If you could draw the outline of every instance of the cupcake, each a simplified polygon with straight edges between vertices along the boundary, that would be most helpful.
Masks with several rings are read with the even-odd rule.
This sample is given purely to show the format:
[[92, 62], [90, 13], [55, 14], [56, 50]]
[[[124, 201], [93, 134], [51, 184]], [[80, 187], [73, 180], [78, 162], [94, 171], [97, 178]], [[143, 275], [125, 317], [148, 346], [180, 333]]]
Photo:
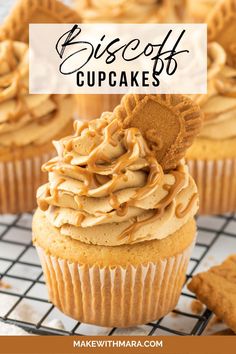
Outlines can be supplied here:
[[188, 8], [188, 17], [191, 21], [198, 22], [205, 22], [206, 19], [209, 14], [216, 5], [218, 2], [218, 0], [197, 0], [199, 1], [193, 0], [187, 0]]
[[218, 1], [217, 4], [209, 14], [206, 20], [208, 27], [208, 41], [215, 41], [219, 43], [225, 50], [227, 55], [227, 64], [236, 68], [236, 45], [235, 41], [236, 21], [235, 22], [236, 14], [236, 7], [235, 0], [225, 0], [221, 1]]
[[176, 306], [185, 278], [186, 269], [195, 240], [196, 229], [194, 217], [198, 209], [198, 195], [196, 186], [183, 159], [186, 148], [191, 144], [200, 127], [201, 119], [198, 106], [188, 99], [178, 95], [126, 95], [112, 113], [104, 113], [101, 118], [84, 123], [76, 121], [74, 125], [75, 134], [54, 143], [58, 156], [43, 165], [43, 170], [48, 172], [49, 181], [38, 189], [37, 196], [38, 208], [33, 219], [33, 241], [37, 249], [42, 265], [51, 300], [61, 311], [79, 321], [104, 326], [128, 327], [159, 319], [170, 311]]
[[186, 0], [166, 0], [162, 1], [150, 0], [108, 0], [74, 0], [75, 5], [82, 17], [82, 21], [86, 23], [104, 23], [108, 22], [115, 23], [147, 23], [180, 22], [184, 17], [184, 11], [186, 4]]
[[28, 46], [24, 43], [13, 41], [2, 41], [0, 44], [0, 60], [1, 64], [0, 69], [0, 213], [17, 213], [31, 211], [36, 206], [35, 199], [35, 194], [38, 186], [45, 181], [45, 177], [40, 169], [40, 165], [55, 155], [51, 140], [61, 138], [67, 131], [68, 135], [72, 130], [73, 101], [71, 97], [63, 96], [41, 95], [29, 95], [28, 84]]
[[[82, 22], [87, 23], [126, 23], [130, 24], [134, 23], [138, 24], [147, 23], [181, 22], [184, 18], [186, 1], [184, 0], [175, 1], [171, 0], [158, 1], [154, 0], [115, 0], [74, 0], [75, 6], [82, 18]], [[86, 121], [97, 118], [105, 111], [112, 111], [120, 102], [122, 95], [118, 94], [79, 94], [77, 97], [79, 118]]]
[[9, 3], [14, 4], [10, 12], [3, 22], [0, 26], [0, 40], [9, 39], [29, 43], [29, 24], [38, 23], [38, 24], [49, 23], [80, 23], [81, 19], [80, 15], [74, 10], [70, 7], [65, 5], [59, 0], [19, 0], [15, 1], [10, 1]]
[[236, 201], [235, 197], [236, 189], [236, 69], [233, 68], [226, 64], [226, 55], [224, 49], [217, 43], [209, 43], [208, 54], [209, 59], [208, 76], [208, 95], [203, 95], [195, 96], [194, 99], [200, 106], [204, 114], [204, 120], [203, 129], [187, 153], [188, 165], [198, 187], [200, 198], [200, 208], [199, 212], [202, 214], [217, 214], [234, 211], [236, 210]]

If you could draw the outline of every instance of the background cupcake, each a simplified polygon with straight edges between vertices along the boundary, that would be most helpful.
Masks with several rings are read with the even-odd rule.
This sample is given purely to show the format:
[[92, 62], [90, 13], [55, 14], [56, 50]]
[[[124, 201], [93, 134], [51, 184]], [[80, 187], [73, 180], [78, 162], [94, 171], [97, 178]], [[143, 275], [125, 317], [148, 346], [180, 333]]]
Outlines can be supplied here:
[[203, 129], [187, 153], [188, 164], [191, 172], [197, 184], [200, 197], [200, 208], [199, 212], [202, 214], [219, 214], [236, 210], [236, 202], [235, 198], [236, 188], [236, 69], [233, 68], [226, 64], [226, 55], [224, 49], [217, 43], [210, 43], [208, 50], [209, 63], [208, 74], [208, 95], [203, 95], [195, 96], [194, 99], [200, 106], [204, 114], [204, 120]]
[[29, 24], [38, 23], [81, 23], [81, 18], [78, 12], [77, 12], [70, 7], [65, 5], [62, 1], [58, 0], [10, 0], [8, 4], [4, 4], [3, 11], [6, 5], [7, 9], [11, 4], [13, 5], [11, 9], [9, 8], [8, 14], [4, 20], [0, 27], [0, 40], [9, 39], [29, 43]]
[[168, 0], [161, 1], [151, 0], [100, 0], [74, 0], [75, 5], [82, 17], [83, 22], [90, 23], [95, 23], [99, 22], [102, 23], [108, 22], [117, 23], [143, 23], [176, 22], [184, 20], [186, 1], [182, 0], [178, 1]]
[[72, 97], [45, 95], [29, 95], [28, 82], [28, 46], [24, 43], [13, 41], [4, 41], [0, 43], [0, 60], [1, 64], [0, 71], [0, 213], [14, 213], [30, 211], [35, 207], [35, 194], [37, 187], [46, 179], [40, 170], [40, 165], [54, 155], [51, 139], [57, 138], [72, 130], [73, 101]]
[[197, 0], [199, 1], [193, 0], [187, 0], [187, 5], [188, 17], [191, 22], [199, 22], [197, 23], [205, 22], [205, 21], [209, 14], [212, 10], [217, 4], [220, 0]]
[[[186, 268], [195, 239], [195, 223], [193, 218], [198, 208], [198, 196], [196, 187], [182, 158], [186, 148], [190, 145], [201, 124], [199, 109], [189, 99], [176, 95], [129, 95], [123, 97], [121, 105], [117, 107], [113, 113], [106, 113], [99, 119], [83, 124], [75, 122], [75, 135], [62, 139], [54, 145], [59, 155], [44, 165], [43, 169], [49, 173], [49, 182], [39, 188], [37, 195], [39, 209], [34, 216], [33, 227], [34, 241], [42, 263], [51, 301], [61, 310], [77, 320], [104, 326], [120, 326], [125, 327], [156, 320], [174, 308], [178, 300], [185, 277]], [[147, 120], [152, 128], [147, 130]], [[166, 125], [170, 128], [166, 136]]]
[[[74, 0], [75, 6], [82, 18], [82, 22], [87, 23], [134, 23], [163, 23], [167, 22], [171, 23], [176, 22], [181, 22], [185, 17], [186, 0], [175, 1], [171, 0], [158, 1], [154, 0], [121, 0], [117, 1], [111, 0], [81, 0]], [[122, 97], [120, 94], [94, 94], [90, 95], [82, 94], [77, 96], [78, 100], [78, 113], [80, 118], [84, 120], [90, 120], [99, 117], [103, 111], [112, 111], [119, 103]]]

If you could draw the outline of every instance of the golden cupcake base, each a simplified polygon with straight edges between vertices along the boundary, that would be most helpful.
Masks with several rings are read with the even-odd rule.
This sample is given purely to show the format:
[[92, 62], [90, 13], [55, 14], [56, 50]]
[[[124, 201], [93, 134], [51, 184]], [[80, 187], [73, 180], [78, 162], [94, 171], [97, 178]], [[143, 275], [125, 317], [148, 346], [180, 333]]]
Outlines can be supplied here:
[[189, 171], [197, 184], [200, 203], [199, 214], [203, 215], [208, 214], [221, 214], [234, 211], [236, 210], [236, 158], [227, 158], [229, 159], [213, 160], [188, 160]]
[[[195, 242], [195, 224], [192, 219], [180, 229], [165, 239], [143, 242], [139, 244], [112, 247], [89, 245], [61, 235], [59, 231], [51, 226], [42, 212], [38, 210], [34, 217], [33, 227], [34, 241], [40, 258], [49, 292], [51, 302], [67, 315], [79, 321], [107, 327], [128, 327], [158, 320], [176, 307], [185, 278], [186, 270], [190, 255]], [[57, 256], [64, 254], [63, 258]], [[133, 261], [129, 258], [132, 254]], [[121, 259], [118, 265], [117, 259]]]
[[216, 140], [198, 137], [187, 152], [186, 161], [189, 167], [189, 171], [196, 183], [198, 190], [200, 203], [199, 214], [202, 215], [221, 214], [229, 212], [234, 212], [236, 209], [236, 153], [236, 138], [220, 139]]

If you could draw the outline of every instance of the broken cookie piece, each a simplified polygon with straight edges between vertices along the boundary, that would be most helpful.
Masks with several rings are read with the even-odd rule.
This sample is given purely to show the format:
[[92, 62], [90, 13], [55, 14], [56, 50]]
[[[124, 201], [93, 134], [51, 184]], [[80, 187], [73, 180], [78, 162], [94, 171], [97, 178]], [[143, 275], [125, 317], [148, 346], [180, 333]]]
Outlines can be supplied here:
[[211, 268], [206, 272], [200, 273], [193, 277], [191, 281], [188, 285], [188, 289], [196, 294], [197, 298], [203, 303], [211, 310], [236, 333], [236, 253], [227, 258], [222, 264], [215, 266]]

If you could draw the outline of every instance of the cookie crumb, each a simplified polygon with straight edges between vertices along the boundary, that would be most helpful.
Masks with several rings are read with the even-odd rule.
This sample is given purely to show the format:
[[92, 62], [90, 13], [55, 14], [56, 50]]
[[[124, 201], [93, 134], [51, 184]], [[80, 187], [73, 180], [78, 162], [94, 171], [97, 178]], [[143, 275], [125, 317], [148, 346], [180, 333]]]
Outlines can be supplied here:
[[6, 283], [1, 280], [0, 281], [0, 288], [6, 289], [10, 289], [11, 287], [11, 285]]
[[202, 313], [203, 309], [203, 305], [200, 301], [196, 300], [193, 300], [191, 303], [191, 309], [193, 313], [198, 315]]
[[194, 276], [188, 285], [188, 289], [194, 293], [200, 301], [204, 304], [221, 320], [231, 329], [236, 333], [236, 314], [233, 310], [236, 306], [236, 299], [235, 295], [236, 291], [236, 254], [235, 254], [228, 257], [222, 264], [215, 266], [211, 268], [206, 272], [200, 273]]

